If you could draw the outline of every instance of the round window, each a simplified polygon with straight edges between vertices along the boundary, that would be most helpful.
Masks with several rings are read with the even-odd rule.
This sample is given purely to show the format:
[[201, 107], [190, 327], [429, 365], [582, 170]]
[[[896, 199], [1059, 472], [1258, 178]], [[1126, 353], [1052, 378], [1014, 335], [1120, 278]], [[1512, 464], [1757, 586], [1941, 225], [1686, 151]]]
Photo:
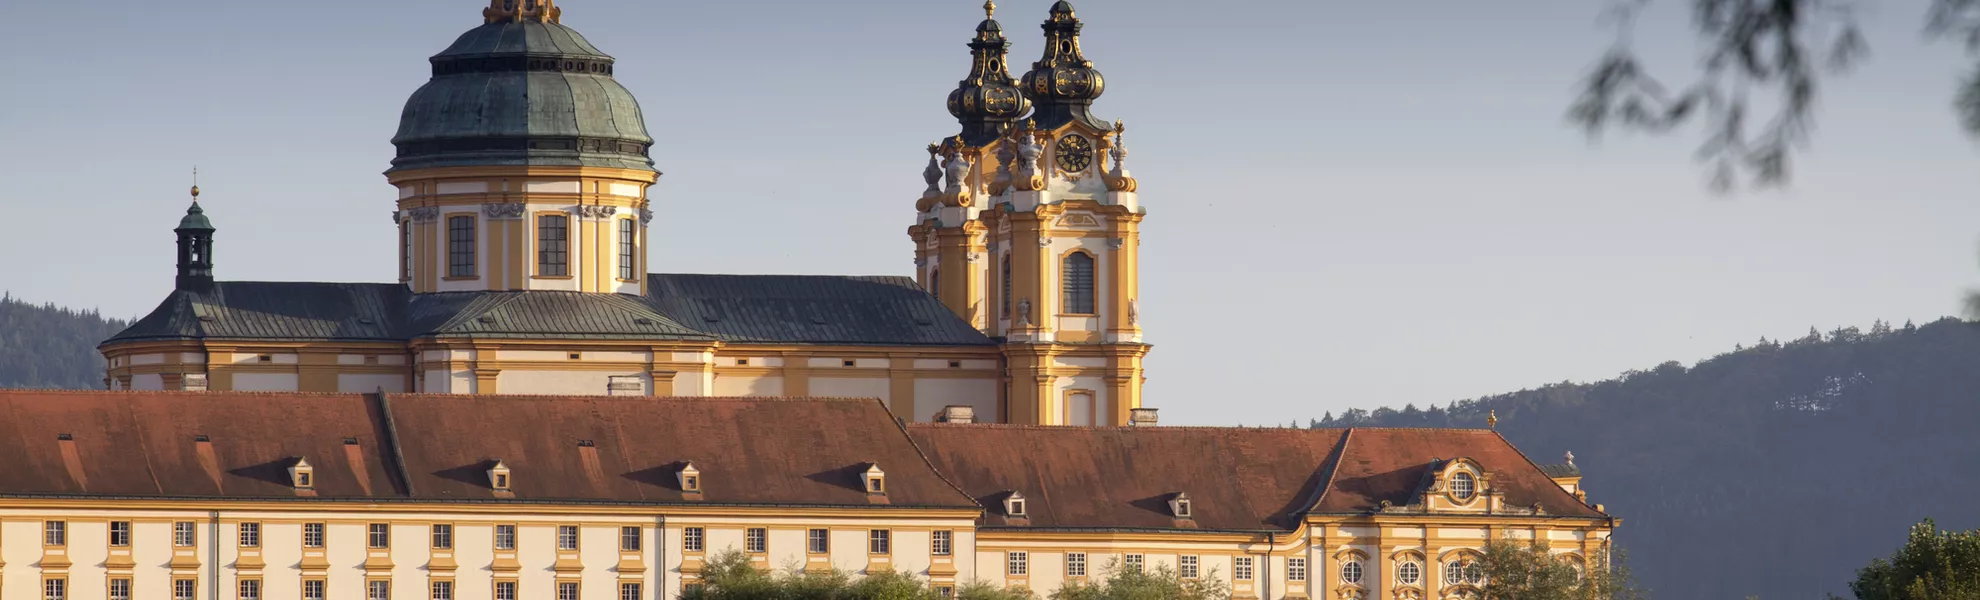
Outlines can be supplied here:
[[1483, 583], [1485, 576], [1482, 565], [1468, 562], [1464, 564], [1464, 580], [1466, 584], [1475, 585], [1479, 585]]
[[1458, 585], [1463, 583], [1465, 578], [1465, 566], [1463, 562], [1454, 560], [1444, 564], [1444, 581], [1446, 585]]
[[1361, 564], [1357, 561], [1345, 561], [1341, 567], [1341, 577], [1344, 582], [1351, 584], [1361, 584], [1363, 572]]
[[1399, 564], [1397, 568], [1397, 578], [1400, 583], [1408, 585], [1413, 585], [1419, 583], [1421, 576], [1421, 566], [1417, 563], [1413, 561], [1406, 561]]
[[1469, 501], [1475, 494], [1475, 482], [1471, 474], [1464, 472], [1460, 472], [1453, 475], [1451, 481], [1451, 488], [1453, 496], [1461, 501]]

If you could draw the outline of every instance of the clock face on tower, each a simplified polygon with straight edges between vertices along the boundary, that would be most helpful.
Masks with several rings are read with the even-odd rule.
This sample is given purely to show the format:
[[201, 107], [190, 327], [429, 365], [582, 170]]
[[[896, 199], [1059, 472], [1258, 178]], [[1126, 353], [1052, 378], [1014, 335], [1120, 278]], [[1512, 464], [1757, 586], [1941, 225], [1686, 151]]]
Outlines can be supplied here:
[[1055, 151], [1057, 166], [1063, 171], [1071, 173], [1083, 173], [1091, 166], [1093, 157], [1093, 146], [1091, 141], [1084, 137], [1076, 134], [1069, 134], [1059, 139], [1055, 146]]

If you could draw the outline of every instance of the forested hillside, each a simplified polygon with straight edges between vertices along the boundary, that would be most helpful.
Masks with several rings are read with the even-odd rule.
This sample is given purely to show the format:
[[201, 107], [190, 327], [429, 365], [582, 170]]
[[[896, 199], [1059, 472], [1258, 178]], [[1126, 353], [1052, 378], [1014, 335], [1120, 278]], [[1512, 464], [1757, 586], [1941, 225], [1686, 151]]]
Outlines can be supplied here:
[[1313, 422], [1320, 426], [1484, 427], [1487, 410], [1495, 410], [1502, 433], [1539, 462], [1558, 462], [1564, 451], [1573, 451], [1592, 500], [1624, 520], [1617, 535], [1638, 575], [1658, 599], [1695, 600], [1814, 600], [1832, 592], [1845, 597], [1856, 570], [1902, 545], [1908, 527], [1923, 517], [1936, 517], [1943, 528], [1968, 529], [1980, 524], [1980, 325], [1948, 319], [1920, 327], [1875, 325], [1867, 334], [1852, 327], [1785, 343], [1765, 341], [1685, 367], [1673, 362], [1593, 384], [1562, 384], [1454, 403], [1450, 408], [1354, 410]]
[[129, 325], [127, 321], [103, 318], [97, 312], [79, 312], [47, 305], [38, 307], [5, 295], [0, 297], [0, 388], [52, 388], [99, 389], [103, 387], [104, 363], [96, 348], [98, 343]]

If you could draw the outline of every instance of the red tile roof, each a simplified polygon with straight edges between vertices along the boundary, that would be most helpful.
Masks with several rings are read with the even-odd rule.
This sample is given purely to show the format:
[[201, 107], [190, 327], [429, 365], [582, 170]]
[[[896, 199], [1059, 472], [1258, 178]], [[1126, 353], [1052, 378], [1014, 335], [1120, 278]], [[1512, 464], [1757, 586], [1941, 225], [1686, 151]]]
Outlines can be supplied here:
[[[1166, 427], [1078, 428], [998, 425], [910, 424], [909, 432], [942, 472], [988, 507], [983, 525], [1041, 528], [1291, 530], [1306, 513], [1368, 514], [1386, 500], [1399, 507], [1410, 504], [1439, 459], [1471, 458], [1493, 474], [1492, 484], [1513, 508], [1540, 504], [1548, 515], [1597, 518], [1605, 517], [1563, 491], [1503, 438], [1491, 431], [1439, 429], [1370, 429], [1333, 430]], [[1166, 500], [1179, 491], [1193, 499], [1194, 524], [1175, 522]], [[1014, 523], [1004, 519], [1001, 501], [1012, 490], [1026, 498], [1028, 519]]]
[[[0, 484], [0, 495], [63, 495], [171, 497], [297, 498], [286, 469], [303, 457], [314, 467], [316, 498], [433, 501], [514, 501], [811, 505], [874, 505], [973, 508], [975, 503], [934, 471], [886, 409], [877, 400], [462, 396], [137, 392], [81, 392], [0, 390]], [[513, 494], [497, 498], [485, 472], [498, 459], [512, 470]], [[702, 494], [684, 498], [674, 474], [688, 460], [701, 472]], [[886, 498], [872, 498], [863, 490], [861, 475], [870, 462], [886, 471]]]
[[985, 526], [1005, 525], [1001, 503], [1006, 491], [1016, 490], [1027, 499], [1028, 527], [1040, 528], [1168, 529], [1178, 526], [1166, 501], [1176, 492], [1189, 494], [1195, 528], [1210, 530], [1285, 530], [1296, 526], [1297, 516], [1311, 503], [1323, 482], [1325, 467], [1340, 445], [1344, 430], [1159, 427], [1087, 428], [998, 425], [910, 424], [909, 432], [942, 472], [988, 507]]
[[[0, 456], [9, 457], [0, 471], [0, 493], [130, 496], [295, 498], [287, 470], [297, 457], [306, 457], [313, 466], [316, 492], [323, 497], [390, 497], [403, 495], [395, 475], [377, 449], [386, 438], [374, 403], [359, 395], [229, 393], [14, 391], [0, 391]], [[346, 437], [356, 438], [358, 452], [346, 451]], [[64, 445], [74, 448], [65, 458]]]
[[1362, 513], [1386, 501], [1395, 506], [1405, 506], [1417, 501], [1428, 471], [1437, 466], [1437, 461], [1469, 457], [1492, 475], [1491, 488], [1503, 494], [1507, 506], [1523, 508], [1537, 504], [1549, 515], [1598, 518], [1606, 517], [1562, 490], [1545, 472], [1496, 432], [1487, 430], [1351, 428], [1343, 456], [1332, 473], [1329, 487], [1312, 510], [1319, 513]]

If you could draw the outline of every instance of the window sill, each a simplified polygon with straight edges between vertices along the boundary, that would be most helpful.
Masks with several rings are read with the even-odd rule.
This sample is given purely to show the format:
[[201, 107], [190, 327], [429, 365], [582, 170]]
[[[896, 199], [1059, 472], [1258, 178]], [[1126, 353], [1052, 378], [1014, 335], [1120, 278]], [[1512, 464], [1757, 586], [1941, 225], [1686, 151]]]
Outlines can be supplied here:
[[535, 275], [530, 278], [540, 280], [571, 280], [575, 277], [570, 275], [558, 276]]
[[1060, 313], [1055, 316], [1062, 317], [1097, 317], [1098, 313]]
[[478, 276], [448, 276], [441, 279], [444, 281], [475, 281], [481, 278]]
[[640, 282], [636, 279], [631, 279], [615, 278], [615, 282], [622, 283], [635, 284]]

